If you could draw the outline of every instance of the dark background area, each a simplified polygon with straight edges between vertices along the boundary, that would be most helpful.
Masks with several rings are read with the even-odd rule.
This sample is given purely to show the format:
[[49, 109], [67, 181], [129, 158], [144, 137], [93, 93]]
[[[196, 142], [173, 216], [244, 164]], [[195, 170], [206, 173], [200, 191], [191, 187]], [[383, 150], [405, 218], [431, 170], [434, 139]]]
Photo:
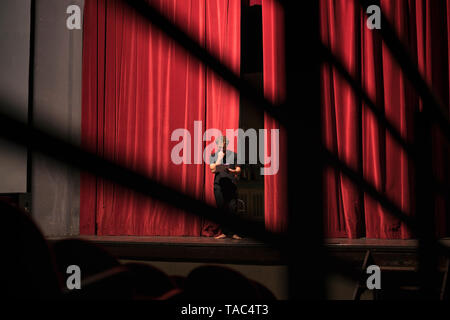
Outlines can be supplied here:
[[[260, 5], [256, 5], [250, 6], [246, 1], [242, 1], [241, 14], [241, 76], [255, 87], [258, 91], [263, 92], [263, 58], [262, 35], [262, 9]], [[239, 207], [242, 212], [247, 214], [249, 219], [264, 220], [264, 177], [260, 173], [261, 164], [247, 164], [242, 169], [241, 179], [239, 185], [239, 198], [245, 203], [244, 208]], [[257, 131], [264, 128], [264, 113], [259, 109], [252, 107], [252, 103], [241, 96], [240, 101], [239, 128], [246, 130], [251, 128]], [[246, 159], [248, 162], [249, 147], [247, 138], [246, 145]], [[258, 144], [258, 153], [259, 151], [259, 142]]]

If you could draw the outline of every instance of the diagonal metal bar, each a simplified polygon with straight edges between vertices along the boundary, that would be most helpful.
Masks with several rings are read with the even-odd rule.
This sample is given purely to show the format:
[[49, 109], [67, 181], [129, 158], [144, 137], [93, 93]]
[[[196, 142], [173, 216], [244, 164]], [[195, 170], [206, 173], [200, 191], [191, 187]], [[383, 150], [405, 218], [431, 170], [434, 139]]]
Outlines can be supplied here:
[[371, 111], [377, 120], [379, 124], [386, 128], [392, 137], [405, 151], [409, 156], [413, 156], [413, 147], [402, 135], [398, 130], [386, 117], [382, 108], [378, 107], [374, 101], [369, 96], [358, 81], [350, 74], [340, 59], [336, 57], [328, 47], [323, 44], [320, 44], [320, 48], [323, 60], [332, 65], [343, 78], [352, 88], [354, 92], [365, 104]]
[[385, 196], [380, 193], [373, 185], [368, 182], [358, 173], [341, 160], [340, 160], [338, 156], [334, 154], [330, 151], [323, 147], [323, 155], [326, 162], [331, 166], [335, 168], [341, 172], [351, 180], [365, 192], [372, 197], [382, 205], [387, 211], [387, 213], [398, 219], [404, 223], [413, 233], [417, 233], [418, 227], [415, 219], [407, 214], [400, 208], [391, 200]]

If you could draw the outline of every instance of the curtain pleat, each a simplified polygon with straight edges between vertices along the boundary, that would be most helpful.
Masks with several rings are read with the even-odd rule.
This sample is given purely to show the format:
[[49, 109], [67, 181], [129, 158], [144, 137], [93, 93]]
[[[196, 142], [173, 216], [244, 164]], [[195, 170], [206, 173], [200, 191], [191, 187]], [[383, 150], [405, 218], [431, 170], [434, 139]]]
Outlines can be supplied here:
[[[285, 57], [284, 28], [283, 11], [281, 6], [276, 0], [263, 0], [262, 5], [263, 35], [263, 84], [265, 97], [271, 101], [278, 104], [285, 100], [285, 70], [284, 61]], [[285, 129], [275, 120], [266, 114], [264, 116], [264, 127], [267, 133], [264, 146], [265, 163], [267, 163], [276, 146], [272, 145], [272, 130], [279, 129], [279, 160], [272, 157], [275, 161], [279, 161], [279, 170], [276, 175], [264, 175], [264, 186], [265, 224], [267, 229], [276, 232], [283, 232], [287, 230], [287, 212], [288, 208], [287, 203], [287, 162], [285, 157], [287, 144]], [[266, 167], [271, 166], [268, 163]]]

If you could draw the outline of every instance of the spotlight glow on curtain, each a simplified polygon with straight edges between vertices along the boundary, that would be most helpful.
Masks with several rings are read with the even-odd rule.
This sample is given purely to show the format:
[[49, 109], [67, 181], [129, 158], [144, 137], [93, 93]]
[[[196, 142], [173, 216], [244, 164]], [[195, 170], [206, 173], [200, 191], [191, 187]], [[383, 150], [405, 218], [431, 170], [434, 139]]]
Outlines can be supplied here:
[[[275, 103], [282, 103], [285, 98], [285, 67], [284, 63], [285, 55], [284, 49], [285, 45], [284, 40], [284, 24], [283, 11], [281, 6], [276, 0], [263, 0], [262, 5], [263, 33], [263, 78], [264, 93], [267, 99]], [[275, 175], [264, 175], [265, 224], [267, 229], [276, 232], [283, 232], [287, 230], [287, 212], [288, 208], [287, 203], [287, 164], [285, 156], [286, 152], [286, 135], [285, 131], [276, 121], [265, 113], [264, 122], [265, 128], [268, 132], [265, 142], [266, 151], [275, 149], [271, 145], [271, 129], [280, 129], [279, 142], [279, 172]]]

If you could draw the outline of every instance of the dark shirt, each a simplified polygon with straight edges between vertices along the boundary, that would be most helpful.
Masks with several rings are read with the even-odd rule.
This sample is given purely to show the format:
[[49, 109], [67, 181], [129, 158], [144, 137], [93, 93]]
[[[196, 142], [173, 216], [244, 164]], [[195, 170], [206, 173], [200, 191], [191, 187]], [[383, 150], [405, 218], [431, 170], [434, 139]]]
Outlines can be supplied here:
[[[231, 173], [226, 170], [223, 171], [215, 173], [214, 182], [214, 184], [219, 185], [221, 179], [229, 179], [235, 186], [237, 183], [237, 178], [236, 178], [234, 173]], [[230, 169], [236, 169], [237, 165], [237, 155], [234, 151], [226, 150], [226, 154], [222, 160], [222, 164], [228, 164]], [[211, 154], [210, 160], [210, 164], [212, 164], [216, 163], [218, 155], [218, 152]]]

